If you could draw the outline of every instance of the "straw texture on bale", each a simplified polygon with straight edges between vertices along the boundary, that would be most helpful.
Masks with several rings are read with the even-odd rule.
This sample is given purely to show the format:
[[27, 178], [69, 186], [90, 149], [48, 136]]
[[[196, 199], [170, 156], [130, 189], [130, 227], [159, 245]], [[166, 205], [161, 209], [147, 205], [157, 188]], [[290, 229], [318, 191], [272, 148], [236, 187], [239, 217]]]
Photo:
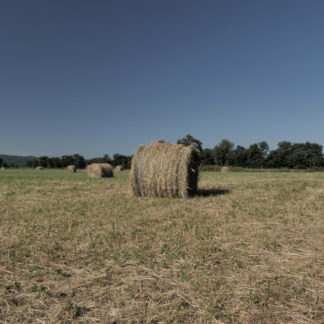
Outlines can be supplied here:
[[122, 165], [117, 165], [114, 170], [118, 172], [119, 171], [123, 171], [124, 169]]
[[229, 167], [225, 166], [224, 165], [221, 169], [221, 172], [229, 172]]
[[107, 163], [94, 163], [89, 165], [88, 165], [86, 169], [89, 176], [89, 177], [94, 178], [108, 177], [112, 177], [114, 176], [113, 171], [113, 169], [111, 165]]
[[77, 169], [75, 165], [69, 165], [64, 169], [69, 172], [75, 173]]
[[43, 167], [39, 166], [38, 167], [37, 165], [36, 170], [43, 170]]
[[132, 191], [135, 196], [185, 198], [193, 195], [197, 189], [199, 158], [199, 154], [193, 146], [185, 146], [181, 144], [158, 143], [154, 143], [148, 146], [139, 146], [133, 156], [131, 168], [131, 183]]

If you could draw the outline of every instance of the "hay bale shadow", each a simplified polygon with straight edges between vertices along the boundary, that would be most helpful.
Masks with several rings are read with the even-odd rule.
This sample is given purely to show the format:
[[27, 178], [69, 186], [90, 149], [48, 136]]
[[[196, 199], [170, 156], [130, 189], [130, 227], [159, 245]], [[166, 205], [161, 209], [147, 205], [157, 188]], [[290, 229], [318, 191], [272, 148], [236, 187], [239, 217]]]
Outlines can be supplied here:
[[198, 189], [195, 194], [194, 197], [205, 197], [216, 196], [221, 195], [228, 194], [232, 191], [225, 189]]

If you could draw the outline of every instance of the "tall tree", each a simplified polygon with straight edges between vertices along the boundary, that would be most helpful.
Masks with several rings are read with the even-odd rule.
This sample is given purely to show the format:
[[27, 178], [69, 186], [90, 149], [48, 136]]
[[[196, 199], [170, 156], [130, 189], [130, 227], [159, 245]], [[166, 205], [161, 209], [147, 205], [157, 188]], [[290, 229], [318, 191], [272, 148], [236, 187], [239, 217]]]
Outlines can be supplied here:
[[245, 167], [247, 166], [247, 160], [248, 150], [245, 148], [239, 145], [238, 145], [234, 151], [230, 154], [229, 159], [229, 164], [234, 166]]
[[73, 165], [74, 163], [74, 159], [72, 155], [65, 155], [61, 157], [61, 163], [63, 168], [67, 167], [69, 165]]
[[250, 145], [247, 155], [247, 166], [251, 168], [261, 168], [265, 166], [266, 159], [269, 151], [269, 147], [267, 143], [268, 142], [263, 141], [258, 143]]
[[75, 168], [81, 169], [85, 168], [86, 164], [86, 162], [83, 156], [79, 154], [74, 154], [72, 157], [74, 161], [72, 164], [73, 164], [77, 167]]
[[107, 154], [106, 153], [103, 157], [104, 164], [105, 163], [110, 163], [108, 164], [112, 163], [112, 161], [111, 157]]
[[49, 157], [47, 156], [41, 156], [39, 159], [40, 166], [44, 167], [45, 168], [49, 167]]
[[201, 152], [201, 165], [213, 165], [215, 164], [213, 150], [211, 149], [203, 149]]
[[182, 144], [187, 146], [192, 145], [200, 152], [202, 151], [202, 143], [199, 139], [195, 138], [189, 134], [183, 138], [178, 140], [177, 143], [178, 144]]
[[283, 168], [285, 167], [289, 168], [293, 167], [291, 159], [291, 157], [293, 150], [293, 144], [290, 142], [286, 141], [282, 141], [278, 143], [278, 147], [276, 150], [272, 150], [269, 154], [266, 161], [266, 165], [267, 167], [276, 168]]
[[215, 163], [222, 166], [225, 165], [229, 165], [230, 159], [230, 157], [233, 151], [234, 145], [235, 144], [226, 139], [223, 139], [219, 144], [214, 147], [214, 153]]
[[291, 162], [294, 168], [302, 169], [306, 168], [310, 168], [319, 167], [323, 166], [323, 160], [322, 147], [320, 144], [307, 142], [305, 143], [297, 143], [293, 144], [293, 148], [291, 156]]
[[62, 168], [62, 166], [61, 159], [58, 157], [53, 157], [52, 159], [51, 157], [52, 163], [52, 167], [55, 168]]

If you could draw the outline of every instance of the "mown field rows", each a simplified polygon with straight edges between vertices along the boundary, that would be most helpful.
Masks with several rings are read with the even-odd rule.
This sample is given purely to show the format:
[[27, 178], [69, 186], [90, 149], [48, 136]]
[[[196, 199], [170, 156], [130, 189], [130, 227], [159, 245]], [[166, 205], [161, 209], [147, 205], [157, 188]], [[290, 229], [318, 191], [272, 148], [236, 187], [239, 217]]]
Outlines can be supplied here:
[[135, 198], [130, 195], [128, 172], [117, 172], [114, 178], [100, 179], [89, 179], [83, 170], [73, 174], [58, 170], [6, 170], [0, 174], [0, 322], [9, 323], [323, 323], [324, 181], [324, 173], [288, 172], [278, 173], [264, 172], [234, 173], [202, 172], [199, 183], [200, 191], [196, 197], [188, 199]]

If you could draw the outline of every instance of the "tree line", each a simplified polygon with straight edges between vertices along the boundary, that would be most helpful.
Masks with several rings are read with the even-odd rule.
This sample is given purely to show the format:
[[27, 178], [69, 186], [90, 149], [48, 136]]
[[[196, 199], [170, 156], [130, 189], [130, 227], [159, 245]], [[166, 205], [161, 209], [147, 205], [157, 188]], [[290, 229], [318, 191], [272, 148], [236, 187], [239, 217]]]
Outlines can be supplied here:
[[[200, 153], [201, 157], [201, 166], [213, 165], [224, 166], [233, 166], [247, 168], [282, 168], [301, 169], [324, 168], [324, 161], [323, 148], [321, 144], [308, 142], [302, 143], [293, 143], [286, 141], [279, 142], [276, 149], [270, 150], [267, 142], [263, 141], [244, 147], [240, 145], [236, 145], [228, 139], [223, 139], [212, 148], [203, 148], [203, 143], [198, 139], [190, 135], [187, 135], [177, 141], [178, 144], [191, 145], [195, 146]], [[114, 154], [112, 158], [107, 154], [102, 157], [97, 157], [90, 159], [85, 159], [81, 154], [75, 154], [71, 155], [65, 155], [61, 157], [50, 157], [44, 156], [31, 160], [27, 161], [26, 166], [34, 168], [40, 166], [47, 168], [63, 168], [72, 164], [81, 169], [92, 163], [109, 163], [114, 166], [121, 165], [126, 169], [130, 169], [132, 156], [118, 154]], [[163, 139], [158, 142], [165, 142]]]
[[207, 165], [234, 166], [248, 168], [287, 168], [300, 169], [323, 168], [324, 164], [323, 148], [321, 144], [308, 142], [304, 143], [293, 143], [286, 141], [279, 142], [276, 149], [270, 150], [267, 142], [263, 141], [253, 144], [248, 147], [237, 145], [225, 138], [212, 148], [202, 148], [202, 142], [188, 134], [187, 136], [177, 141], [177, 143], [187, 145], [194, 145], [201, 153], [201, 166]]
[[130, 167], [132, 156], [128, 156], [119, 154], [114, 154], [112, 158], [107, 154], [102, 157], [97, 157], [90, 159], [85, 159], [82, 155], [78, 154], [71, 155], [64, 155], [61, 157], [54, 157], [42, 156], [38, 158], [26, 161], [26, 167], [34, 168], [40, 166], [46, 168], [64, 168], [70, 165], [75, 165], [79, 169], [84, 169], [88, 164], [95, 163], [108, 163], [114, 166], [121, 165], [126, 169], [129, 169]]

